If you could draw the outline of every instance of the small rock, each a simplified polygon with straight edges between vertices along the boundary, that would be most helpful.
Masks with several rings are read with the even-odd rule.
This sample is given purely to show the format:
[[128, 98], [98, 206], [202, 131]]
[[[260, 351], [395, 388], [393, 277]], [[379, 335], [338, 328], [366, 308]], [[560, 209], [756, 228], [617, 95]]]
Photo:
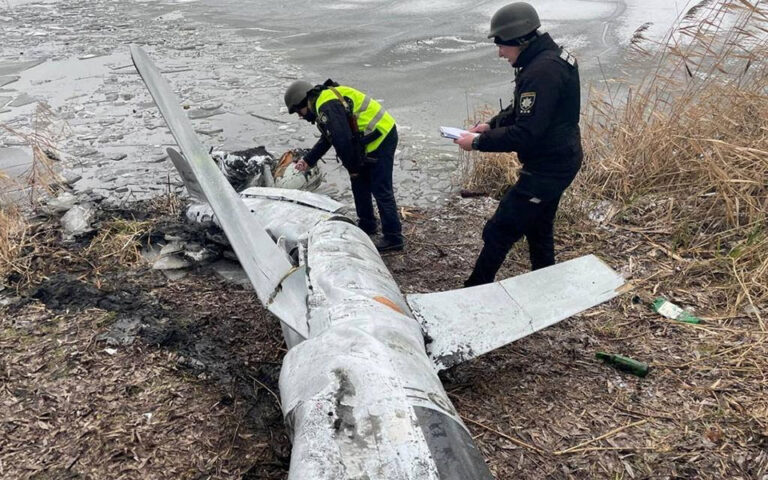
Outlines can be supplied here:
[[187, 268], [193, 265], [191, 262], [181, 256], [174, 254], [160, 257], [153, 265], [153, 269], [158, 270], [177, 270]]
[[71, 238], [92, 231], [91, 223], [95, 216], [95, 209], [92, 204], [87, 204], [77, 205], [68, 210], [61, 219], [61, 223], [66, 237]]
[[160, 256], [165, 256], [181, 252], [184, 250], [185, 244], [182, 242], [177, 241], [173, 241], [167, 244], [161, 248], [160, 252]]
[[156, 163], [162, 162], [168, 158], [168, 155], [165, 153], [154, 154], [150, 159], [149, 162]]
[[12, 297], [0, 296], [0, 306], [7, 306], [14, 305], [20, 302], [21, 301], [21, 297], [11, 296]]
[[78, 174], [71, 171], [62, 171], [59, 176], [62, 184], [68, 185], [72, 185], [82, 179], [82, 176]]
[[160, 252], [161, 248], [156, 245], [149, 245], [141, 250], [142, 257], [150, 263], [154, 263], [160, 256]]
[[163, 274], [171, 281], [177, 281], [182, 279], [188, 275], [188, 272], [185, 270], [162, 270]]
[[213, 270], [222, 278], [226, 281], [242, 286], [249, 289], [253, 288], [245, 272], [239, 264], [225, 260], [220, 260], [212, 265]]
[[218, 128], [220, 129], [207, 129], [209, 130], [203, 129], [196, 129], [195, 132], [201, 134], [211, 136], [221, 133], [223, 133], [224, 129]]
[[216, 110], [222, 107], [224, 103], [218, 102], [206, 102], [200, 107], [204, 110]]
[[49, 213], [56, 213], [54, 214], [64, 213], [74, 207], [78, 200], [71, 192], [64, 192], [57, 196], [47, 201], [45, 205], [45, 211]]
[[199, 119], [208, 118], [217, 115], [224, 114], [225, 112], [219, 109], [214, 110], [210, 110], [196, 109], [197, 110], [192, 110], [188, 112], [188, 117], [191, 119]]
[[194, 250], [190, 249], [185, 251], [184, 254], [186, 257], [197, 263], [207, 263], [214, 260], [218, 257], [218, 253], [212, 250], [204, 248], [200, 248], [202, 249]]
[[173, 282], [178, 281], [187, 276], [189, 272], [185, 270], [162, 270], [163, 274], [169, 280]]
[[196, 359], [192, 358], [188, 358], [181, 356], [178, 360], [179, 364], [187, 366], [192, 368], [199, 369], [204, 369], [206, 364]]

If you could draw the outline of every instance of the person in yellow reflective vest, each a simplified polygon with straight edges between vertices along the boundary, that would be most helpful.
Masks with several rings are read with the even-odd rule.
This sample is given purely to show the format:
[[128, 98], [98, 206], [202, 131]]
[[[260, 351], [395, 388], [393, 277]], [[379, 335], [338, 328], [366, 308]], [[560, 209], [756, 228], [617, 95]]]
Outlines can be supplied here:
[[340, 85], [330, 79], [320, 85], [314, 85], [302, 80], [294, 81], [285, 91], [285, 102], [290, 114], [296, 113], [304, 120], [317, 125], [322, 135], [307, 155], [295, 165], [298, 170], [303, 171], [316, 165], [320, 158], [333, 146], [337, 156], [349, 173], [359, 227], [371, 236], [377, 234], [377, 226], [374, 214], [372, 196], [376, 199], [383, 235], [373, 241], [379, 251], [403, 250], [405, 244], [394, 195], [392, 176], [394, 156], [398, 141], [398, 136], [394, 118], [374, 99], [362, 92], [351, 87]]

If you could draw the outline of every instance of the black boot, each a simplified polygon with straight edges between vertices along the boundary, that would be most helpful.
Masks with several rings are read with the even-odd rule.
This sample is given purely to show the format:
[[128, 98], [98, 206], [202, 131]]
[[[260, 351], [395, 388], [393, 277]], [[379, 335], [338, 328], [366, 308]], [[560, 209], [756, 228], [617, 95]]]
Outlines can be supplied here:
[[400, 251], [404, 249], [405, 243], [403, 236], [384, 235], [373, 242], [379, 252], [396, 251]]

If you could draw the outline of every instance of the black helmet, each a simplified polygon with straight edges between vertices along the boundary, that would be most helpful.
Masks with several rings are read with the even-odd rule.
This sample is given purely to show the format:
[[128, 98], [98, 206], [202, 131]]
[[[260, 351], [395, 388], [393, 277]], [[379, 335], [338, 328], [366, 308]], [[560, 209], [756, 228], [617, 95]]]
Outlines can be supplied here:
[[302, 80], [297, 80], [290, 84], [285, 93], [284, 98], [285, 103], [288, 109], [289, 113], [293, 114], [298, 110], [303, 107], [307, 99], [307, 94], [313, 87], [313, 85], [306, 81]]
[[487, 38], [494, 38], [497, 43], [511, 43], [515, 40], [528, 36], [537, 30], [541, 25], [538, 15], [534, 7], [527, 3], [523, 2], [515, 2], [507, 5], [501, 8], [493, 15], [490, 25], [490, 32]]

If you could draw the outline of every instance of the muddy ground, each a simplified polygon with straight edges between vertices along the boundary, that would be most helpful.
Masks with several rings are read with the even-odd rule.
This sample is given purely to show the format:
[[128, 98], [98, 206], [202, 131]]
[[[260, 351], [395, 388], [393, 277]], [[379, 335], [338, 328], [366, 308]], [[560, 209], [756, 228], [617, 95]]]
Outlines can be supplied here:
[[[286, 479], [290, 450], [279, 408], [277, 377], [285, 349], [277, 321], [260, 306], [252, 291], [223, 280], [206, 265], [195, 266], [181, 279], [171, 280], [145, 261], [106, 269], [85, 254], [89, 238], [63, 247], [57, 239], [57, 223], [46, 221], [33, 229], [37, 239], [49, 241], [56, 253], [34, 260], [41, 281], [17, 291], [11, 288], [19, 276], [7, 278], [0, 318], [0, 478], [18, 479], [175, 478], [186, 479]], [[694, 288], [676, 278], [676, 259], [666, 256], [663, 239], [624, 222], [598, 225], [565, 211], [559, 220], [558, 251], [560, 261], [595, 251], [636, 285], [632, 292], [457, 368], [444, 377], [447, 390], [497, 478], [568, 479], [597, 478], [735, 478], [764, 480], [768, 472], [768, 400], [762, 360], [766, 354], [765, 334], [750, 315], [724, 318], [707, 311], [705, 288]], [[402, 209], [408, 246], [405, 252], [384, 256], [404, 293], [459, 288], [477, 254], [482, 223], [496, 205], [490, 198], [455, 199], [444, 210]], [[667, 295], [706, 319], [701, 326], [675, 323], [651, 311], [647, 302], [655, 295]], [[155, 222], [152, 235], [141, 237], [142, 244], [175, 237], [210, 244], [204, 233], [184, 226], [177, 213]], [[651, 363], [651, 374], [641, 379], [599, 363], [593, 356], [601, 350], [630, 356]], [[506, 277], [528, 270], [525, 243], [516, 247], [501, 272]], [[103, 220], [112, 216], [145, 220], [156, 215], [144, 206], [101, 213]]]

